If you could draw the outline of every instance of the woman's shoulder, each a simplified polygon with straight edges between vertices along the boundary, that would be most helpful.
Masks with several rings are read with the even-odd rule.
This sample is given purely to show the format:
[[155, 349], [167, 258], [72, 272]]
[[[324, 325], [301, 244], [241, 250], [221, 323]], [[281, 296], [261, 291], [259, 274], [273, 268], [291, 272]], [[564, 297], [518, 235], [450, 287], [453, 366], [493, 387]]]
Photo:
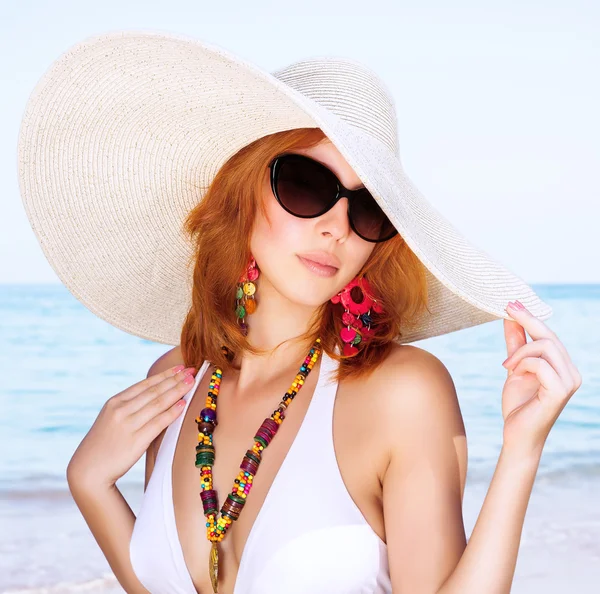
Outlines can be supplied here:
[[178, 365], [183, 364], [183, 357], [181, 352], [180, 345], [177, 345], [159, 357], [150, 367], [147, 376], [149, 377], [158, 373], [165, 371], [171, 367]]
[[450, 435], [464, 435], [465, 429], [454, 382], [447, 367], [438, 357], [426, 350], [412, 345], [402, 345], [396, 344], [378, 368], [369, 376], [366, 388], [370, 396], [380, 422], [380, 428], [389, 451], [411, 445], [427, 434], [444, 432]]
[[438, 357], [425, 349], [409, 344], [402, 344], [394, 343], [382, 362], [369, 377], [374, 382], [390, 382], [427, 381], [446, 380], [451, 379], [448, 369]]
[[370, 377], [370, 387], [381, 395], [382, 405], [386, 407], [388, 413], [390, 408], [409, 406], [417, 404], [421, 406], [438, 405], [443, 401], [449, 404], [457, 404], [457, 397], [454, 383], [449, 371], [443, 362], [434, 354], [422, 348], [411, 345], [405, 345], [395, 344], [384, 360]]
[[375, 412], [382, 421], [386, 420], [395, 433], [405, 424], [411, 424], [418, 415], [427, 415], [431, 408], [436, 408], [435, 414], [445, 414], [450, 422], [455, 422], [460, 414], [455, 386], [448, 369], [440, 359], [429, 351], [413, 345], [394, 343], [382, 362], [370, 373], [355, 380], [350, 378], [344, 381], [346, 390], [369, 395], [369, 401]]

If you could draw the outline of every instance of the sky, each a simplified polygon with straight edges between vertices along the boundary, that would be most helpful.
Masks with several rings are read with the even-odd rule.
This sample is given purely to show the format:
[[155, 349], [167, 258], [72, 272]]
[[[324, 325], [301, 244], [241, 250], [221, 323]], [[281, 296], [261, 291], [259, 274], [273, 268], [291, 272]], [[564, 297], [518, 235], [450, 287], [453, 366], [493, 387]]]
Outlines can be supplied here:
[[186, 35], [220, 46], [271, 72], [294, 61], [320, 55], [348, 57], [365, 63], [385, 81], [395, 99], [401, 159], [406, 173], [438, 211], [448, 218], [472, 243], [530, 283], [600, 283], [600, 178], [600, 3], [594, 0], [481, 2], [472, 0], [360, 1], [251, 2], [236, 0], [226, 2], [105, 0], [101, 3], [60, 0], [4, 0], [0, 9], [0, 165], [2, 208], [0, 216], [0, 283], [60, 283], [45, 257], [29, 224], [18, 191], [16, 150], [19, 125], [30, 92], [51, 63], [72, 45], [89, 36], [119, 29], [152, 29]]

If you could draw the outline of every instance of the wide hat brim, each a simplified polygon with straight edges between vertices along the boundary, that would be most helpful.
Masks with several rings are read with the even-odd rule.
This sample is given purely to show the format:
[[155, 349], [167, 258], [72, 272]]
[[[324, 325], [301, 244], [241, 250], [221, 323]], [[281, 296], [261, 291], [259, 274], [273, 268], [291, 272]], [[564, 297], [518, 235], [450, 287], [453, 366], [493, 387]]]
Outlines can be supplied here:
[[398, 154], [390, 146], [253, 64], [219, 47], [186, 36], [154, 31], [128, 30], [93, 36], [71, 47], [52, 63], [33, 90], [25, 108], [18, 141], [18, 167], [20, 191], [29, 221], [48, 261], [66, 288], [93, 313], [123, 331], [149, 340], [172, 345], [179, 344], [182, 325], [191, 304], [192, 276], [191, 266], [192, 246], [180, 227], [187, 213], [200, 199], [222, 164], [242, 147], [265, 135], [302, 127], [320, 127], [366, 185], [427, 271], [429, 309], [397, 342], [408, 343], [511, 316], [504, 310], [509, 300], [519, 299], [541, 321], [550, 317], [553, 311], [525, 282], [466, 239], [425, 198], [404, 171]]

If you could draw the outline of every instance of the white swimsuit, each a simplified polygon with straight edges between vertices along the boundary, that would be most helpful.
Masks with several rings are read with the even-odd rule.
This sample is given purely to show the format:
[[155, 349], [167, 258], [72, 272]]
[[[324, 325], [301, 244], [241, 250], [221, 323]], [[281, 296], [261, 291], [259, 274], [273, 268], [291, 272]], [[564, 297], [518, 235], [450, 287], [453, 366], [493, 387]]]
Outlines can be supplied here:
[[[248, 536], [240, 564], [233, 594], [392, 594], [386, 545], [372, 529], [351, 497], [342, 479], [334, 452], [333, 437], [333, 410], [338, 383], [326, 379], [337, 363], [323, 351], [317, 384], [303, 422], [277, 474]], [[187, 408], [201, 378], [210, 364], [206, 360], [197, 373], [194, 385], [185, 396], [186, 404], [183, 411], [167, 429], [157, 454], [155, 465], [143, 497], [130, 544], [130, 559], [137, 577], [151, 594], [197, 594], [186, 565], [177, 533], [172, 495], [172, 465], [175, 447]]]

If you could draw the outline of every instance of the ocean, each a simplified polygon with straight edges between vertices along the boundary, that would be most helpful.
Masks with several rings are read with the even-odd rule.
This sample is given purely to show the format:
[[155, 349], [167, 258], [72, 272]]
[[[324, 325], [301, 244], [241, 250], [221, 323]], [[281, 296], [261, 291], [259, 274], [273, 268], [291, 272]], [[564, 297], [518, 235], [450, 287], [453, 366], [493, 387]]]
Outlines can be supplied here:
[[[68, 462], [108, 398], [145, 377], [151, 363], [171, 347], [129, 335], [98, 318], [73, 297], [63, 285], [0, 285], [0, 534], [0, 593], [64, 592], [123, 592], [67, 489], [65, 473]], [[585, 594], [600, 591], [600, 295], [600, 285], [534, 285], [534, 290], [554, 308], [554, 315], [545, 323], [559, 336], [581, 373], [584, 382], [561, 413], [547, 440], [525, 520], [512, 593], [548, 593], [568, 591]], [[502, 443], [501, 391], [507, 374], [501, 363], [506, 357], [502, 320], [413, 343], [435, 354], [447, 366], [455, 382], [468, 437], [469, 465], [463, 512], [468, 537], [472, 531], [495, 468]], [[117, 484], [136, 513], [143, 493], [143, 456]]]

